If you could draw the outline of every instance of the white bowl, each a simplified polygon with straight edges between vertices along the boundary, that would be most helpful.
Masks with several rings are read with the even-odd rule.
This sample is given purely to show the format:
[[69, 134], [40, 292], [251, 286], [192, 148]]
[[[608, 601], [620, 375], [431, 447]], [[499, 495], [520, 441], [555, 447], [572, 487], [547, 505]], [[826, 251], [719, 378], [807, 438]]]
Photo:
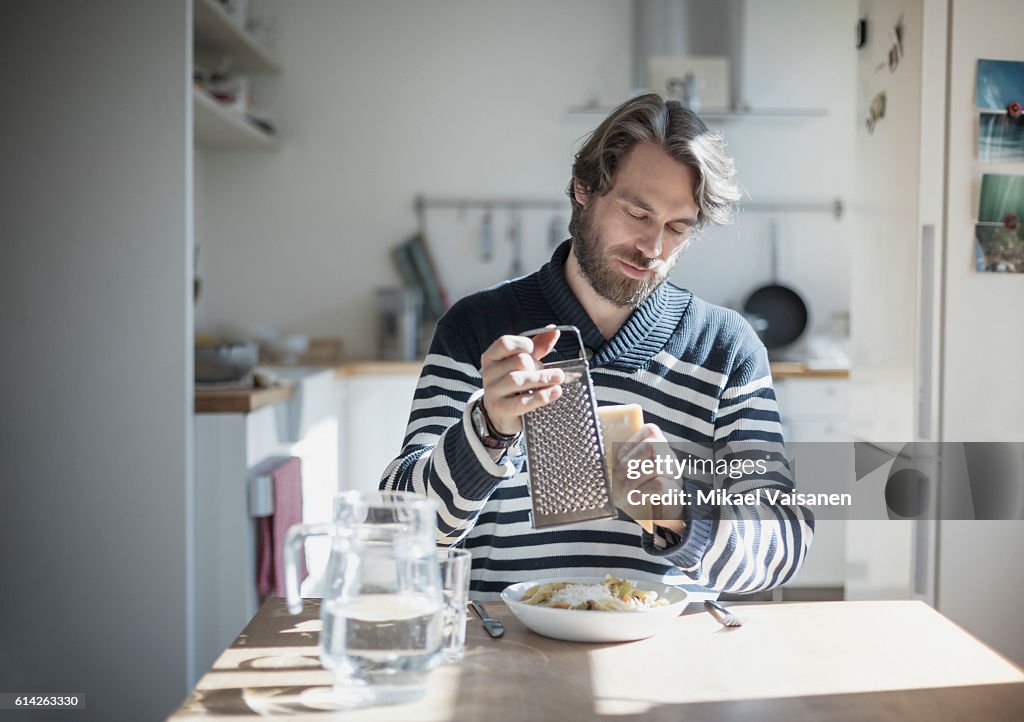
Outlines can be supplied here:
[[669, 605], [634, 611], [572, 610], [524, 604], [521, 600], [526, 589], [539, 584], [558, 582], [569, 582], [587, 584], [598, 584], [604, 582], [604, 577], [560, 577], [512, 584], [501, 592], [502, 599], [520, 622], [536, 633], [559, 640], [582, 642], [620, 642], [642, 639], [652, 636], [678, 616], [689, 602], [686, 592], [679, 588], [654, 582], [630, 580], [637, 589], [657, 591], [659, 598], [668, 599]]

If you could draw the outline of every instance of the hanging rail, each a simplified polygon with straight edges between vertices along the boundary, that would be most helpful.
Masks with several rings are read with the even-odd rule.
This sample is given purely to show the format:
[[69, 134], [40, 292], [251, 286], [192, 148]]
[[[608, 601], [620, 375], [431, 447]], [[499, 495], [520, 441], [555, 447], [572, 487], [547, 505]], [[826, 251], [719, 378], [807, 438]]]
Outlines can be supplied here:
[[[515, 197], [428, 197], [422, 194], [417, 194], [414, 199], [414, 206], [420, 231], [426, 231], [426, 209], [431, 208], [446, 208], [463, 210], [467, 208], [486, 208], [567, 210], [567, 199]], [[795, 201], [743, 202], [739, 204], [740, 209], [751, 212], [770, 212], [829, 213], [839, 220], [844, 212], [844, 202], [838, 197], [830, 201]]]
[[515, 210], [525, 209], [556, 210], [567, 210], [568, 199], [543, 198], [481, 197], [428, 197], [418, 193], [414, 199], [414, 208], [417, 216], [419, 231], [424, 232], [426, 228], [426, 209], [431, 208], [443, 208], [463, 210], [467, 208], [501, 208]]

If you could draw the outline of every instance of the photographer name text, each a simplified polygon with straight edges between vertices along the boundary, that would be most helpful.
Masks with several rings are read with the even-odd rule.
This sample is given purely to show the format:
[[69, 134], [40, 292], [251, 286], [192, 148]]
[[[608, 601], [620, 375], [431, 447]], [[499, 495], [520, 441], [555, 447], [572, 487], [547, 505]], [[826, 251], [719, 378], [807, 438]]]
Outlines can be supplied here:
[[627, 493], [626, 500], [630, 505], [641, 506], [759, 506], [763, 504], [791, 506], [853, 506], [852, 493], [805, 493], [775, 489], [758, 489], [744, 492], [730, 492], [724, 489], [699, 490], [695, 492], [674, 489], [655, 494], [633, 489]]

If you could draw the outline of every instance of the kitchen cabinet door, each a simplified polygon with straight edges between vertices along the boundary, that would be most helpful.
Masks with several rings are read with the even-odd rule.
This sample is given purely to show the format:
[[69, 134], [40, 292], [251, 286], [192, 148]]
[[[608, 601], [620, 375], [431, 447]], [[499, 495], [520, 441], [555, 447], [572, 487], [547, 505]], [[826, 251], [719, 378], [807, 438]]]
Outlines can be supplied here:
[[380, 373], [376, 374], [356, 374], [346, 377], [343, 382], [343, 420], [339, 442], [342, 452], [340, 486], [341, 490], [372, 490], [378, 488], [379, 481], [386, 467], [401, 451], [406, 426], [419, 373]]
[[[831, 493], [844, 491], [849, 479], [840, 479], [834, 474], [853, 473], [852, 451], [850, 460], [844, 461], [834, 458], [845, 448], [835, 444], [821, 445], [811, 442], [847, 442], [851, 440], [848, 398], [848, 382], [844, 379], [812, 379], [791, 378], [777, 381], [774, 387], [789, 453], [796, 456], [795, 483], [798, 491]], [[843, 587], [845, 582], [846, 552], [846, 521], [842, 519], [817, 519], [813, 543], [803, 566], [787, 587]], [[816, 453], [822, 455], [820, 460], [812, 462], [806, 457]], [[825, 478], [821, 476], [822, 470], [831, 470], [832, 474]]]

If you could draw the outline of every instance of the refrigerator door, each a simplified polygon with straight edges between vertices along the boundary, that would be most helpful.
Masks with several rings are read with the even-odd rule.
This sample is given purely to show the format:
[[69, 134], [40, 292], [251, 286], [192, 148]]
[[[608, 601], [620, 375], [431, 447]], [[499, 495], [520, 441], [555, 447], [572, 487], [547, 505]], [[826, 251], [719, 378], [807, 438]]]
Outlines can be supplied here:
[[[938, 345], [941, 339], [941, 252], [945, 138], [946, 6], [944, 0], [860, 0], [859, 9], [868, 26], [867, 43], [859, 50], [858, 85], [859, 130], [856, 139], [857, 164], [851, 213], [859, 238], [853, 253], [851, 292], [851, 419], [855, 441], [872, 443], [895, 460], [906, 443], [938, 439]], [[847, 597], [852, 599], [913, 598], [931, 599], [934, 587], [934, 522], [852, 520], [847, 526]], [[862, 496], [882, 497], [895, 462], [883, 465], [857, 481]]]
[[861, 0], [860, 13], [868, 22], [868, 42], [859, 52], [858, 91], [859, 129], [856, 138], [856, 167], [851, 218], [857, 230], [852, 266], [851, 303], [851, 408], [854, 436], [868, 441], [905, 442], [914, 438], [915, 357], [916, 319], [912, 312], [918, 301], [918, 194], [920, 173], [922, 0]]
[[[972, 480], [972, 508], [981, 519], [994, 510], [1009, 515], [1020, 510], [1020, 497], [998, 495], [980, 499], [974, 484], [995, 473], [1017, 479], [1017, 491], [1024, 482], [1024, 470], [1014, 466], [1012, 443], [1024, 442], [1024, 398], [1018, 378], [1024, 351], [1024, 335], [1021, 331], [1021, 310], [1024, 299], [1024, 277], [1018, 274], [977, 273], [974, 268], [972, 247], [979, 207], [980, 184], [984, 173], [1024, 174], [1024, 163], [985, 164], [978, 161], [976, 95], [978, 58], [1021, 59], [1021, 4], [1019, 0], [953, 0], [951, 12], [947, 173], [946, 261], [944, 270], [945, 316], [943, 325], [942, 440], [948, 443], [999, 443], [999, 459], [966, 447], [965, 462]], [[1017, 555], [1024, 546], [1024, 520], [957, 520], [940, 522], [936, 606], [945, 615], [1017, 663], [1024, 664], [1024, 626], [1019, 617], [1024, 588], [1024, 566]]]

